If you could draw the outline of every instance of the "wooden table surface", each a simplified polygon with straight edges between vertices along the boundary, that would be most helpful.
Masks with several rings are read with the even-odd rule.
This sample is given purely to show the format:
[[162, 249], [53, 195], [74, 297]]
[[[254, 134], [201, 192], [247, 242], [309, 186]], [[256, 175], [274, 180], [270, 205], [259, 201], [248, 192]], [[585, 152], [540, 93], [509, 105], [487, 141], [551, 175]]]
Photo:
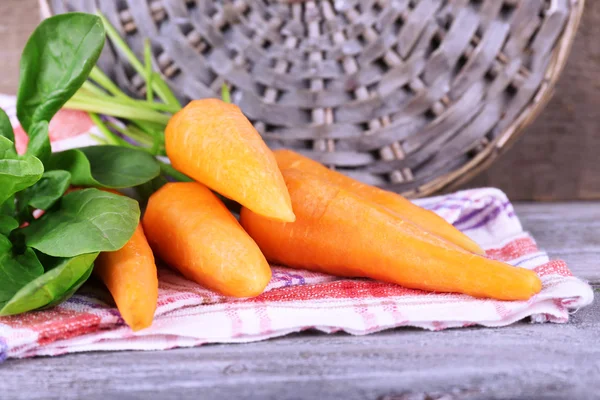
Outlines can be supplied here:
[[[573, 314], [568, 324], [532, 324], [524, 322], [503, 328], [469, 328], [433, 332], [404, 328], [361, 337], [339, 334], [304, 333], [251, 344], [209, 345], [197, 348], [155, 352], [90, 353], [48, 358], [8, 361], [0, 366], [0, 399], [17, 399], [153, 399], [166, 398], [189, 399], [370, 399], [374, 400], [479, 399], [588, 399], [600, 398], [600, 303], [596, 303]], [[575, 274], [600, 286], [600, 203], [521, 204], [515, 208], [524, 226], [551, 255], [566, 260]]]

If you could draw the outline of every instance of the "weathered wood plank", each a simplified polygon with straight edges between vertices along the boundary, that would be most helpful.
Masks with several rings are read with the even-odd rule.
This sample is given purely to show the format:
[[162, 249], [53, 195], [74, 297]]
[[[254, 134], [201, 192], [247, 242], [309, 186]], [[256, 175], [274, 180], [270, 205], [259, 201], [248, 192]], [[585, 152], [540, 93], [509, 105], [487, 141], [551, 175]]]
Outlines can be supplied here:
[[573, 202], [571, 203], [519, 203], [515, 205], [516, 211], [525, 229], [530, 232], [537, 241], [539, 247], [549, 252], [551, 257], [566, 260], [574, 274], [590, 281], [600, 284], [600, 203], [594, 202]]
[[300, 334], [263, 342], [239, 345], [217, 345], [161, 352], [92, 353], [45, 359], [8, 361], [2, 368], [0, 387], [4, 398], [47, 399], [56, 398], [69, 399], [82, 398], [91, 399], [124, 398], [155, 399], [168, 397], [182, 399], [357, 399], [430, 399], [425, 394], [444, 394], [443, 399], [567, 399], [593, 399], [600, 393], [600, 347], [596, 345], [600, 331], [600, 308], [597, 304], [573, 316], [573, 322], [566, 325], [535, 325], [524, 323], [501, 329], [465, 329], [437, 332], [403, 329], [362, 337], [344, 335]]
[[40, 19], [40, 15], [38, 5], [38, 0], [0, 0], [0, 35], [2, 38], [2, 43], [0, 47], [0, 86], [0, 93], [15, 93], [18, 87], [19, 69], [19, 61], [22, 48], [24, 47], [28, 37], [37, 25]]
[[[241, 345], [215, 345], [162, 352], [93, 353], [27, 360], [11, 360], [0, 366], [0, 397], [36, 399], [114, 398], [155, 399], [167, 397], [185, 399], [302, 399], [376, 399], [397, 400], [442, 398], [447, 399], [592, 399], [600, 397], [600, 348], [597, 344], [600, 336], [600, 302], [573, 315], [568, 325], [519, 323], [509, 327], [496, 329], [475, 328], [428, 332], [415, 329], [400, 329], [362, 337], [305, 333], [268, 341]], [[592, 269], [600, 253], [600, 203], [572, 203], [568, 204], [517, 204], [516, 209], [525, 227], [537, 237], [539, 244], [552, 254], [565, 255], [573, 270], [588, 276], [597, 276]]]

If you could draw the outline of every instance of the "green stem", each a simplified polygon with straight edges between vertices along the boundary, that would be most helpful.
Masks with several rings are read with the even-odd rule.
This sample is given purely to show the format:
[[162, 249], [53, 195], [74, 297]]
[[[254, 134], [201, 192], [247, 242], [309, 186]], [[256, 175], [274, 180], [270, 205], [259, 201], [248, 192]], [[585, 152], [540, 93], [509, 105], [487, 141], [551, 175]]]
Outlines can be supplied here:
[[134, 100], [136, 105], [149, 107], [147, 108], [151, 109], [155, 109], [153, 110], [168, 112], [173, 114], [179, 111], [180, 107], [169, 104], [163, 103], [143, 101], [138, 100]]
[[226, 83], [223, 83], [222, 86], [221, 91], [221, 95], [222, 101], [226, 102], [227, 103], [231, 103], [231, 97], [229, 89]]
[[110, 126], [114, 129], [118, 131], [122, 134], [138, 142], [147, 146], [153, 145], [153, 141], [152, 138], [148, 138], [145, 134], [140, 135], [139, 133], [134, 131], [129, 127], [123, 128], [114, 123], [110, 123]]
[[132, 122], [133, 124], [127, 127], [132, 131], [136, 130], [139, 134], [151, 137], [153, 141], [152, 146], [152, 150], [153, 154], [158, 155], [166, 155], [165, 148], [164, 127], [156, 127], [156, 124], [149, 123], [144, 121], [134, 120]]
[[82, 100], [78, 94], [75, 94], [64, 106], [65, 108], [72, 109], [76, 109], [100, 114], [104, 114], [120, 118], [145, 120], [146, 121], [159, 123], [166, 126], [170, 118], [169, 116], [155, 111], [137, 107], [132, 105], [116, 104], [110, 100], [103, 100], [89, 101], [85, 97]]
[[146, 99], [149, 103], [153, 101], [153, 92], [152, 81], [153, 75], [151, 53], [151, 48], [149, 39], [146, 38], [144, 42], [145, 71], [146, 89]]
[[133, 106], [150, 110], [163, 111], [173, 113], [178, 111], [179, 109], [171, 105], [165, 104], [164, 103], [148, 102], [144, 100], [136, 100], [130, 98], [126, 100], [124, 99], [107, 96], [101, 97], [96, 96], [92, 96], [88, 94], [82, 92], [75, 95], [78, 100], [85, 101], [91, 103], [108, 102], [114, 104], [128, 106]]
[[150, 136], [155, 137], [164, 138], [164, 132], [165, 126], [147, 121], [135, 120], [130, 121], [141, 130]]
[[160, 142], [157, 140], [155, 140], [151, 148], [151, 153], [156, 156], [157, 155], [162, 154], [163, 152], [160, 146]]
[[127, 125], [127, 131], [129, 132], [136, 137], [144, 138], [144, 142], [148, 144], [153, 144], [155, 139], [153, 135], [148, 133], [143, 130], [132, 124], [128, 124], [130, 125]]
[[167, 83], [162, 78], [160, 74], [156, 72], [153, 72], [152, 77], [152, 85], [155, 91], [158, 95], [165, 103], [178, 108], [178, 109], [182, 109], [181, 104], [174, 94], [171, 90]]
[[98, 135], [93, 134], [89, 136], [94, 140], [94, 141], [100, 145], [112, 145], [106, 138], [98, 136]]
[[[106, 33], [109, 38], [112, 42], [114, 46], [118, 49], [140, 76], [145, 77], [145, 68], [125, 42], [117, 31], [110, 23], [106, 17], [101, 13], [97, 13], [104, 25]], [[180, 104], [164, 80], [155, 71], [153, 74], [151, 85], [154, 90], [164, 103], [181, 108]]]
[[98, 12], [98, 16], [102, 21], [107, 35], [110, 39], [116, 48], [126, 57], [128, 61], [136, 71], [136, 72], [142, 76], [144, 76], [144, 67], [122, 38], [118, 32], [114, 27], [102, 13]]
[[158, 159], [160, 167], [163, 173], [181, 182], [193, 182], [193, 179], [190, 178], [186, 175], [178, 171], [169, 164], [164, 162]]
[[120, 145], [122, 139], [117, 137], [106, 125], [97, 114], [89, 112], [87, 113], [92, 121], [104, 135], [109, 144]]
[[83, 87], [79, 90], [83, 90], [91, 96], [107, 96], [107, 93], [97, 86], [95, 85], [90, 81], [85, 81], [82, 86]]
[[105, 73], [96, 66], [91, 70], [89, 77], [92, 80], [111, 94], [124, 100], [131, 100], [131, 98], [124, 93]]

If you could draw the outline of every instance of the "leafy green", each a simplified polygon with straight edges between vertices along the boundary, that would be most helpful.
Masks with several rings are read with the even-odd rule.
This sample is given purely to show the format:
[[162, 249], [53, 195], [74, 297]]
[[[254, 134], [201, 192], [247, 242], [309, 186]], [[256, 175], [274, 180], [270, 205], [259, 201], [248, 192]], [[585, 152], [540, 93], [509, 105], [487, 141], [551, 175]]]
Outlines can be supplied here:
[[41, 308], [55, 305], [69, 298], [89, 277], [93, 268], [93, 263], [98, 255], [97, 251], [96, 253], [84, 254], [70, 258], [63, 258], [55, 259], [53, 265], [42, 275], [30, 281], [19, 289], [4, 305], [0, 310], [0, 316], [14, 315]]
[[80, 148], [52, 154], [47, 166], [49, 170], [59, 169], [69, 171], [71, 175], [71, 181], [72, 185], [112, 188], [118, 189], [140, 185], [151, 180], [160, 174], [160, 167], [157, 161], [149, 154], [141, 150], [116, 146], [104, 145]]
[[138, 199], [142, 205], [145, 205], [152, 194], [165, 185], [168, 181], [164, 176], [160, 175], [152, 180], [145, 183], [134, 188]]
[[[106, 33], [110, 39], [113, 46], [120, 52], [140, 76], [145, 77], [145, 70], [143, 65], [137, 58], [121, 37], [118, 32], [102, 14], [99, 15], [103, 23]], [[146, 84], [150, 83], [152, 86], [154, 91], [161, 99], [166, 104], [173, 105], [180, 108], [181, 106], [179, 102], [164, 80], [162, 78], [157, 72], [153, 72], [152, 77]]]
[[13, 230], [19, 227], [19, 222], [15, 219], [12, 217], [8, 215], [4, 215], [0, 214], [0, 235], [8, 236]]
[[5, 215], [15, 215], [16, 209], [15, 198], [14, 196], [10, 196], [6, 201], [1, 204], [0, 205], [0, 214]]
[[0, 137], [0, 203], [4, 203], [8, 199], [14, 194], [32, 185], [40, 179], [44, 171], [43, 165], [40, 160], [35, 157], [27, 155], [23, 156], [18, 156], [14, 150], [13, 143], [4, 137]]
[[[57, 305], [67, 300], [74, 295], [77, 290], [88, 280], [91, 275], [93, 271], [94, 264], [92, 263], [86, 271], [81, 275], [79, 279], [72, 284], [70, 288], [61, 293], [57, 293], [53, 300], [49, 303], [42, 307], [45, 309], [52, 307]], [[100, 254], [98, 253], [90, 253], [93, 254]]]
[[14, 136], [14, 132], [9, 118], [3, 109], [0, 108], [0, 136], [2, 136], [8, 139], [12, 142], [14, 143], [15, 139]]
[[45, 254], [56, 257], [72, 257], [82, 254], [103, 251], [114, 251], [122, 248], [132, 235], [138, 224], [140, 215], [139, 205], [136, 201], [126, 197], [94, 189], [86, 189], [67, 194], [63, 198], [58, 208], [52, 212], [44, 215], [39, 219], [31, 222], [29, 226], [23, 229], [27, 245]]
[[33, 125], [41, 121], [49, 122], [52, 117], [73, 95], [82, 85], [96, 63], [104, 44], [105, 36], [102, 22], [97, 16], [81, 13], [68, 13], [54, 16], [45, 20], [38, 26], [29, 39], [22, 53], [20, 67], [20, 79], [17, 100], [17, 115], [24, 130], [29, 133]]
[[[69, 298], [91, 275], [94, 262], [100, 251], [117, 251], [128, 241], [138, 225], [140, 216], [139, 203], [129, 198], [96, 189], [85, 189], [64, 195], [70, 184], [120, 189], [143, 186], [149, 193], [163, 183], [160, 164], [153, 155], [165, 155], [163, 130], [170, 114], [182, 108], [159, 74], [152, 71], [150, 46], [146, 44], [145, 79], [150, 87], [147, 101], [131, 99], [94, 66], [104, 45], [105, 33], [103, 22], [99, 17], [81, 13], [70, 13], [52, 17], [41, 23], [31, 36], [22, 53], [20, 80], [17, 101], [17, 115], [29, 139], [26, 155], [18, 156], [14, 144], [14, 133], [8, 116], [0, 109], [0, 315], [12, 315], [55, 305]], [[50, 120], [60, 108], [69, 104], [82, 104], [83, 110], [103, 112], [108, 110], [120, 116], [132, 119], [125, 131], [138, 138], [144, 150], [136, 149], [134, 145], [115, 134], [114, 146], [101, 146], [78, 149], [52, 154], [48, 132]], [[33, 212], [36, 208], [46, 211], [39, 219], [34, 219]], [[165, 103], [152, 101], [154, 91]], [[92, 71], [96, 71], [91, 78], [95, 83], [86, 81]], [[112, 125], [105, 129], [121, 132]]]
[[53, 171], [48, 171], [43, 174], [40, 180], [30, 187], [21, 192], [19, 198], [19, 207], [21, 211], [28, 206], [38, 209], [47, 210], [53, 206], [62, 196], [68, 188], [70, 184], [70, 173], [63, 170], [57, 170]]
[[30, 128], [29, 135], [29, 141], [26, 154], [36, 157], [45, 164], [50, 156], [51, 148], [48, 131], [49, 125], [47, 121], [39, 121]]
[[22, 287], [43, 274], [44, 270], [33, 250], [28, 249], [22, 254], [15, 254], [13, 250], [13, 246], [10, 240], [5, 236], [0, 236], [0, 307], [4, 306]]
[[3, 136], [0, 136], [0, 159], [10, 158], [11, 159], [18, 158], [18, 154], [17, 153], [13, 142]]
[[115, 188], [129, 187], [138, 185], [148, 181], [156, 177], [160, 174], [160, 168], [155, 158], [149, 154], [141, 150], [114, 146], [93, 146], [80, 149], [86, 156], [90, 163], [92, 176], [98, 181]]

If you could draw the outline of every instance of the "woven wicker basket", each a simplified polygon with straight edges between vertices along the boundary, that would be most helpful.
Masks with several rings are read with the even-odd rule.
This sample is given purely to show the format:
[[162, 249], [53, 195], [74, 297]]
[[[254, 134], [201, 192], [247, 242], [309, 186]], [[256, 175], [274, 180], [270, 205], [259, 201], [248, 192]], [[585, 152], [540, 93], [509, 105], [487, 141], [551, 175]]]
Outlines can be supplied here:
[[[490, 164], [543, 108], [564, 65], [583, 10], [583, 0], [194, 0], [41, 0], [45, 15], [75, 10], [93, 12], [97, 6], [123, 34], [130, 47], [141, 56], [144, 37], [151, 40], [155, 66], [160, 69], [181, 100], [217, 96], [223, 81], [231, 84], [233, 101], [239, 105], [273, 149], [287, 146], [356, 178], [413, 197], [425, 195], [466, 179]], [[124, 60], [107, 46], [99, 65], [126, 90], [143, 95], [143, 81]]]

